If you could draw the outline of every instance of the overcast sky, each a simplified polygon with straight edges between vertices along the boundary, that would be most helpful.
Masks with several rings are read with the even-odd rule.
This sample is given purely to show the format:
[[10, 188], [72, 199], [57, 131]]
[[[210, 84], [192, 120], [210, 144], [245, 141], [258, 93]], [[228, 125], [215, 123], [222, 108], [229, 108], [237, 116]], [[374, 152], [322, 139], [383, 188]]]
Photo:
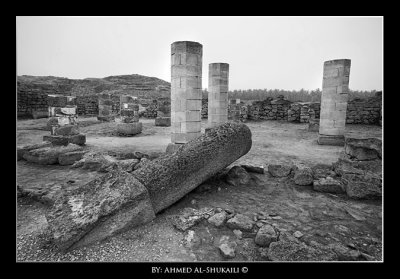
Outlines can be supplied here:
[[79, 79], [94, 77], [100, 78], [113, 75], [138, 74], [156, 77], [170, 82], [170, 45], [175, 41], [195, 41], [203, 44], [203, 89], [208, 87], [208, 64], [218, 62], [230, 63], [229, 89], [275, 89], [298, 90], [302, 88], [311, 90], [322, 87], [322, 73], [324, 61], [335, 59], [351, 59], [350, 88], [354, 90], [381, 90], [383, 86], [383, 17], [16, 17], [17, 35], [17, 75], [55, 76]]

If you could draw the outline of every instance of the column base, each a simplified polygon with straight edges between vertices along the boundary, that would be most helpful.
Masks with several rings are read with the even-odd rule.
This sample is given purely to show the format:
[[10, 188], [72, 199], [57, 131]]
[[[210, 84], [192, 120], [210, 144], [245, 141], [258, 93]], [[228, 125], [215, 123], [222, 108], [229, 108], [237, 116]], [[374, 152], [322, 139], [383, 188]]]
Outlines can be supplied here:
[[170, 127], [171, 125], [171, 118], [169, 117], [158, 117], [156, 118], [155, 119], [155, 126]]
[[328, 136], [330, 135], [319, 135], [318, 140], [318, 144], [323, 145], [342, 146], [344, 146], [345, 141], [345, 137], [342, 135]]
[[100, 121], [109, 122], [113, 122], [115, 120], [115, 116], [97, 116], [97, 119]]
[[125, 135], [129, 136], [141, 133], [142, 131], [142, 123], [140, 122], [134, 122], [132, 123], [118, 123], [117, 126], [117, 133], [120, 135]]
[[177, 151], [180, 147], [184, 145], [185, 144], [175, 143], [172, 143], [168, 144], [168, 145], [166, 149], [166, 152], [167, 154], [171, 154]]

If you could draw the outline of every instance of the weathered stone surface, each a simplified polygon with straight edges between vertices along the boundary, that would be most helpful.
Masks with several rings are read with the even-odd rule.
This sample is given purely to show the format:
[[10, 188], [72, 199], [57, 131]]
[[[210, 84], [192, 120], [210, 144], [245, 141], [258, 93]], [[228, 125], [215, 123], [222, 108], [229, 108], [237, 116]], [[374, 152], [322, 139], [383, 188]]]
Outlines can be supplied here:
[[350, 156], [342, 153], [339, 158], [338, 161], [333, 164], [335, 172], [340, 176], [340, 179], [348, 196], [355, 199], [379, 199], [382, 195], [382, 163], [381, 159], [361, 161], [348, 159]]
[[31, 144], [19, 146], [17, 146], [17, 159], [18, 161], [23, 159], [24, 154], [31, 150], [47, 147], [51, 147], [52, 146], [51, 142], [48, 142], [47, 141], [37, 144]]
[[245, 215], [241, 214], [236, 214], [233, 218], [229, 219], [226, 223], [227, 227], [228, 227], [231, 229], [238, 229], [244, 231], [252, 231], [253, 226], [255, 222], [252, 219]]
[[170, 143], [167, 145], [166, 152], [167, 154], [171, 154], [175, 152], [181, 147], [183, 146], [183, 144], [175, 143]]
[[278, 235], [274, 228], [274, 227], [268, 224], [266, 224], [262, 226], [258, 231], [255, 238], [255, 243], [259, 246], [263, 247], [267, 247], [269, 246], [271, 242], [277, 241], [278, 237]]
[[84, 151], [73, 151], [75, 152], [70, 152], [62, 154], [59, 155], [58, 160], [59, 164], [62, 165], [71, 165], [75, 163], [77, 161], [81, 160], [85, 153]]
[[269, 165], [268, 166], [268, 171], [272, 176], [277, 177], [285, 177], [289, 175], [292, 169], [292, 166], [283, 165], [275, 164], [271, 164]]
[[140, 159], [139, 163], [134, 166], [133, 170], [136, 170], [144, 166], [149, 162], [152, 161], [146, 158], [141, 158], [143, 159]]
[[132, 172], [134, 168], [139, 162], [139, 160], [137, 159], [127, 159], [125, 160], [120, 160], [116, 162], [117, 165], [121, 170], [129, 172]]
[[272, 261], [333, 261], [338, 259], [337, 255], [331, 250], [327, 249], [312, 247], [300, 242], [284, 241], [277, 241], [270, 244], [268, 252], [268, 258]]
[[116, 159], [111, 156], [94, 152], [88, 152], [90, 153], [86, 153], [83, 159], [83, 164], [82, 168], [85, 169], [92, 171], [99, 171], [106, 172], [108, 168], [114, 165], [117, 161]]
[[251, 178], [250, 176], [244, 168], [237, 166], [233, 166], [228, 172], [226, 176], [226, 182], [234, 186], [244, 186], [249, 184], [251, 180]]
[[171, 118], [169, 117], [158, 117], [156, 118], [155, 119], [155, 126], [170, 127], [171, 125]]
[[58, 198], [50, 212], [46, 213], [46, 218], [49, 225], [49, 230], [52, 236], [54, 244], [61, 250], [78, 247], [90, 244], [96, 241], [104, 239], [114, 234], [139, 225], [146, 223], [155, 218], [147, 190], [142, 184], [129, 173], [121, 171], [113, 171], [102, 176], [75, 190]]
[[207, 218], [214, 212], [212, 208], [203, 208], [199, 210], [198, 210], [191, 208], [184, 208], [180, 213], [171, 217], [171, 221], [174, 227], [176, 227], [178, 230], [185, 231], [190, 228]]
[[264, 167], [262, 166], [259, 167], [251, 165], [239, 165], [243, 168], [248, 172], [263, 174], [264, 174]]
[[294, 180], [295, 184], [304, 186], [305, 185], [311, 185], [313, 182], [313, 173], [311, 168], [305, 167], [304, 168], [300, 168], [295, 171]]
[[72, 144], [67, 145], [69, 146], [57, 146], [45, 147], [37, 149], [34, 149], [27, 152], [23, 155], [24, 159], [28, 161], [29, 162], [46, 165], [57, 164], [58, 162], [58, 157], [62, 154], [75, 151], [82, 151], [82, 147]]
[[236, 256], [235, 249], [237, 246], [238, 245], [234, 242], [225, 242], [221, 244], [220, 244], [218, 248], [221, 253], [221, 255], [225, 258], [226, 258], [230, 259], [235, 257]]
[[66, 125], [58, 127], [55, 130], [55, 135], [67, 136], [72, 135], [78, 135], [79, 133], [79, 129], [78, 125]]
[[349, 155], [351, 159], [362, 160], [373, 160], [377, 159], [382, 158], [382, 140], [375, 138], [360, 139], [352, 138], [347, 137], [345, 141], [345, 153]]
[[214, 215], [209, 218], [208, 217], [208, 221], [211, 225], [212, 224], [217, 227], [221, 227], [224, 223], [227, 217], [227, 215], [225, 211], [222, 211], [222, 212], [214, 214]]
[[337, 180], [330, 177], [326, 177], [328, 178], [321, 178], [317, 180], [314, 180], [313, 187], [314, 190], [319, 192], [336, 193], [344, 193], [344, 188], [340, 180]]
[[330, 175], [333, 170], [333, 169], [332, 165], [322, 164], [317, 164], [311, 167], [311, 168], [313, 172], [313, 176], [315, 180], [322, 178], [325, 178]]
[[171, 154], [166, 154], [159, 157], [146, 164], [145, 168], [142, 167], [131, 173], [148, 188], [150, 194], [154, 209], [156, 213], [172, 204], [239, 158], [247, 153], [250, 149], [252, 144], [251, 137], [251, 131], [245, 124], [233, 123], [224, 123], [211, 131], [185, 144], [175, 152]]
[[65, 136], [55, 135], [49, 135], [43, 136], [43, 141], [48, 141], [50, 142], [54, 145], [68, 145], [69, 143], [74, 144], [80, 145], [84, 145], [86, 141], [86, 136], [83, 134], [78, 134], [76, 135]]
[[329, 244], [328, 247], [330, 248], [337, 254], [339, 262], [340, 261], [356, 261], [361, 259], [362, 257], [360, 251], [351, 249], [339, 243], [332, 243], [334, 244]]
[[382, 181], [380, 176], [375, 174], [370, 173], [366, 173], [362, 175], [354, 174], [346, 174], [342, 176], [342, 182], [343, 180], [344, 187], [348, 196], [355, 199], [378, 199], [382, 197]]
[[142, 132], [142, 123], [140, 122], [136, 122], [132, 123], [118, 123], [117, 126], [117, 133], [124, 135], [133, 135], [138, 134]]
[[345, 139], [343, 135], [333, 136], [335, 135], [330, 136], [326, 135], [319, 135], [318, 140], [318, 144], [323, 145], [342, 146], [344, 146]]

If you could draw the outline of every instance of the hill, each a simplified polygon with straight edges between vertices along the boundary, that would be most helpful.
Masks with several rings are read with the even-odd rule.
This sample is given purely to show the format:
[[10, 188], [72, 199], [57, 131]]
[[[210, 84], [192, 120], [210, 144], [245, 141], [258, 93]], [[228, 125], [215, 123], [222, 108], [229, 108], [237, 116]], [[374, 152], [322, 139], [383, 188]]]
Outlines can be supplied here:
[[151, 99], [170, 96], [170, 83], [166, 81], [153, 77], [149, 77], [136, 74], [131, 75], [121, 75], [102, 78], [68, 79], [69, 78], [50, 76], [35, 76], [23, 75], [17, 77], [17, 92], [26, 91], [35, 92], [43, 94], [59, 94], [75, 96], [96, 95], [102, 93], [109, 93], [114, 95], [127, 94], [138, 97], [142, 99]]

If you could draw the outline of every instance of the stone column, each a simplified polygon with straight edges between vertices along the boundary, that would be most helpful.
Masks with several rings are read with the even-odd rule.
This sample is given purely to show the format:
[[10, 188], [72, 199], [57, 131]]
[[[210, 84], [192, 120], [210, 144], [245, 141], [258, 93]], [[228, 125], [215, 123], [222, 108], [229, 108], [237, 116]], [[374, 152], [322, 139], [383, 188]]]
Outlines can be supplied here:
[[114, 121], [115, 119], [115, 114], [113, 111], [113, 103], [112, 96], [111, 94], [103, 93], [104, 94], [99, 94], [98, 101], [98, 106], [99, 110], [98, 115], [98, 120], [105, 121]]
[[77, 120], [77, 112], [76, 97], [74, 96], [52, 95], [48, 95], [48, 107], [49, 119], [47, 123], [47, 127], [50, 131], [50, 135], [45, 135], [43, 138], [44, 141], [50, 141], [54, 145], [68, 145], [68, 143], [72, 143], [81, 145], [85, 144], [86, 139], [85, 135], [79, 133], [79, 128]]
[[327, 61], [324, 64], [323, 81], [321, 101], [320, 122], [318, 143], [324, 145], [331, 145], [344, 146], [344, 137], [346, 117], [346, 112], [348, 99], [349, 85], [349, 80], [351, 61], [350, 59], [342, 59]]
[[207, 128], [212, 128], [223, 123], [228, 121], [228, 86], [229, 68], [229, 64], [225, 63], [210, 63], [209, 66], [208, 103], [208, 123]]
[[202, 46], [200, 43], [187, 41], [178, 41], [171, 44], [171, 140], [172, 144], [183, 144], [201, 135], [201, 126], [202, 72]]
[[137, 97], [133, 97], [128, 95], [120, 95], [120, 118], [115, 119], [117, 123], [117, 133], [120, 135], [134, 135], [142, 132], [142, 124], [139, 120], [139, 103]]

